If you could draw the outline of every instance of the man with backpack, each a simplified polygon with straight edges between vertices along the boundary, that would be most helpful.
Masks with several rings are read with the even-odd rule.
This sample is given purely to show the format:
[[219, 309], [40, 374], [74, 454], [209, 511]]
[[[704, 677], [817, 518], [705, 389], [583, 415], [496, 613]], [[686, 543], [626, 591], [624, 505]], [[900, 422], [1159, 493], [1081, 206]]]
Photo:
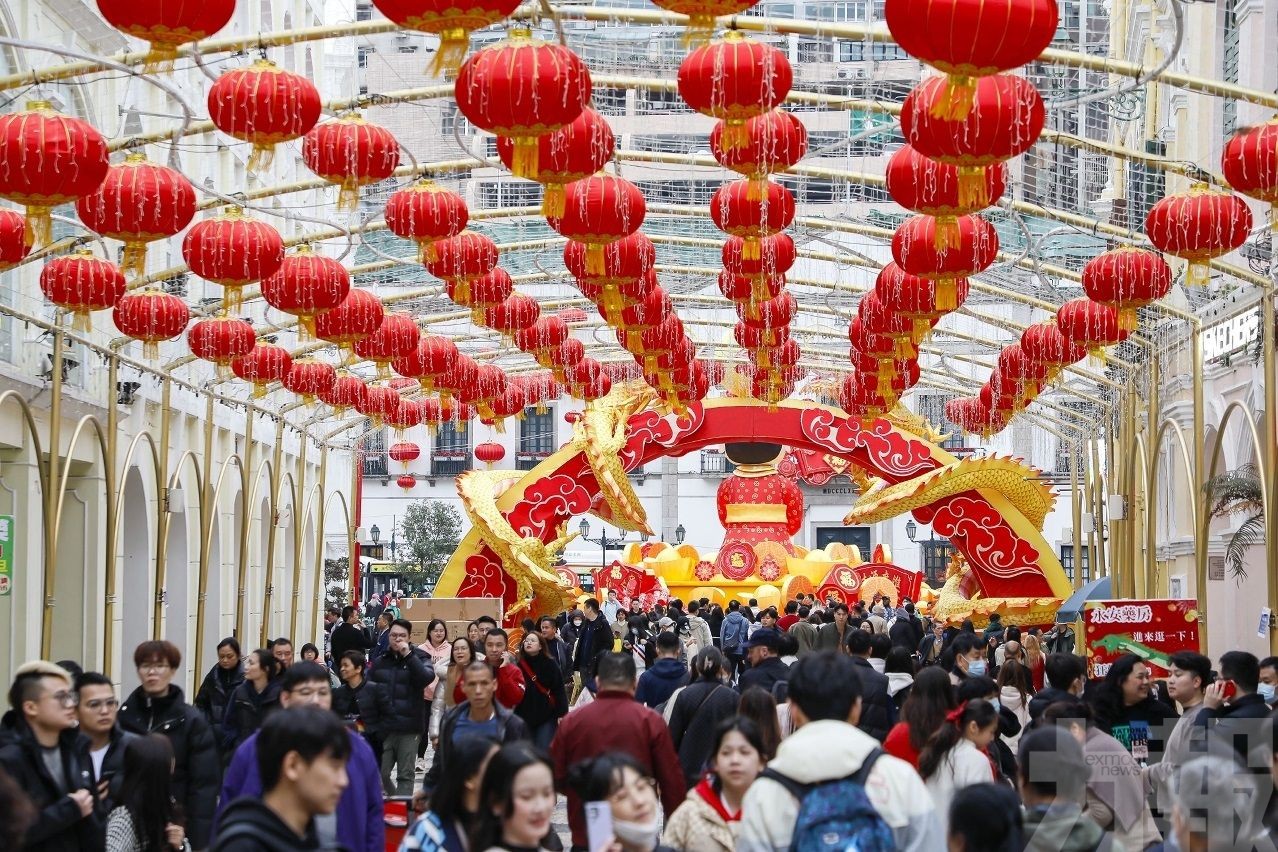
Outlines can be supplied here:
[[739, 601], [730, 601], [727, 614], [721, 626], [720, 636], [722, 652], [729, 662], [732, 676], [735, 677], [740, 668], [745, 655], [745, 647], [749, 632], [750, 622], [742, 613]]
[[860, 714], [861, 684], [850, 658], [827, 650], [801, 657], [791, 670], [787, 695], [795, 731], [781, 743], [777, 755], [745, 795], [736, 852], [807, 852], [821, 848], [855, 849], [865, 852], [898, 849], [907, 852], [932, 852], [947, 846], [931, 797], [919, 776], [908, 763], [883, 753], [874, 739], [856, 728]]

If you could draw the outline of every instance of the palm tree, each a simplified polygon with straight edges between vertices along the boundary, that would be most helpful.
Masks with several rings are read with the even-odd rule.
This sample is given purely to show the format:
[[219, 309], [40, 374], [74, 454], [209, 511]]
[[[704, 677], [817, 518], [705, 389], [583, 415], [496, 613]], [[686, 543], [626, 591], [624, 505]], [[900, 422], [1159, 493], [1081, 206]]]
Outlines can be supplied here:
[[1264, 505], [1261, 481], [1255, 464], [1247, 464], [1235, 470], [1214, 476], [1203, 486], [1210, 504], [1209, 513], [1212, 518], [1222, 518], [1237, 515], [1245, 515], [1244, 521], [1231, 536], [1226, 548], [1226, 562], [1232, 575], [1240, 580], [1247, 576], [1243, 561], [1246, 552], [1251, 546], [1263, 543], [1265, 534]]

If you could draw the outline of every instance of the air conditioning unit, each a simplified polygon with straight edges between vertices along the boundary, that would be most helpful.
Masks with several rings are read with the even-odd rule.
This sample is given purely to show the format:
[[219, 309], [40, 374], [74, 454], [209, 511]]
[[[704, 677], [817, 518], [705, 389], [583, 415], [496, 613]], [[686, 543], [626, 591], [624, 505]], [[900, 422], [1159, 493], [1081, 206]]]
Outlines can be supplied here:
[[1062, 528], [1061, 533], [1060, 540], [1062, 544], [1071, 544], [1075, 541], [1074, 530], [1071, 526], [1070, 528]]
[[1127, 520], [1127, 501], [1125, 495], [1115, 494], [1107, 495], [1107, 510], [1111, 520]]

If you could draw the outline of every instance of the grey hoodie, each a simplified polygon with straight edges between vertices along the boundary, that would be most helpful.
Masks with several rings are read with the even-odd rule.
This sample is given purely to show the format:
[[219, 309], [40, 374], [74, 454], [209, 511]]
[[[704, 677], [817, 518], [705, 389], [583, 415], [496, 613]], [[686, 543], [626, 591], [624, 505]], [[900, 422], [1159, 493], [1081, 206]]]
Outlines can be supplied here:
[[1027, 810], [1025, 820], [1026, 852], [1092, 852], [1097, 849], [1106, 852], [1124, 852], [1124, 847], [1110, 836], [1093, 821], [1084, 815], [1078, 805], [1056, 803], [1050, 806], [1033, 807]]

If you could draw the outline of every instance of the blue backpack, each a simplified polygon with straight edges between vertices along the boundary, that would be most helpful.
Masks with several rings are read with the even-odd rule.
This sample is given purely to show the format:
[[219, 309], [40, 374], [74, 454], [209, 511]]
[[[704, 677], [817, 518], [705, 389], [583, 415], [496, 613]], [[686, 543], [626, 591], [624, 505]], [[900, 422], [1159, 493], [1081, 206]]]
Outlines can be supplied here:
[[859, 769], [850, 776], [812, 784], [802, 784], [771, 769], [765, 769], [762, 775], [784, 786], [800, 803], [790, 848], [791, 852], [892, 852], [897, 848], [892, 830], [870, 802], [865, 790], [865, 782], [882, 751], [876, 748], [868, 755]]
[[721, 642], [724, 652], [739, 653], [746, 640], [746, 633], [748, 629], [748, 623], [743, 623], [742, 619], [725, 619], [721, 627]]

